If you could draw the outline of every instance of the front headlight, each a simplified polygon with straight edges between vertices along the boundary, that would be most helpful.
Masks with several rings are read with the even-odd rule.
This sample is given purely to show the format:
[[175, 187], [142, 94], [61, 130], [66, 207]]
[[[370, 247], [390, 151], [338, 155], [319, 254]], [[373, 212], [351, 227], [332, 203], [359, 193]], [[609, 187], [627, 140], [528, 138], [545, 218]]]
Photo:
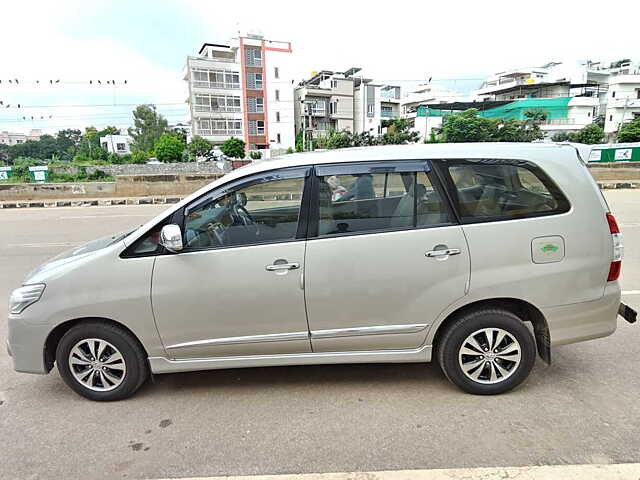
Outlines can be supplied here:
[[40, 299], [45, 288], [45, 284], [35, 284], [21, 287], [13, 291], [10, 297], [9, 304], [9, 312], [12, 314], [19, 314], [32, 304], [36, 302]]

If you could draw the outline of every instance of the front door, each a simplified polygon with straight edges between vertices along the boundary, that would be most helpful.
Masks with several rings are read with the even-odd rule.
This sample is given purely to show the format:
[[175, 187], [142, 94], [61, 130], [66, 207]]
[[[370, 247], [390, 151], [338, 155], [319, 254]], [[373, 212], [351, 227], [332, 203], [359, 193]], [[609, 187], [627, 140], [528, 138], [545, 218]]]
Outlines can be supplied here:
[[317, 167], [318, 181], [317, 233], [308, 242], [306, 256], [306, 290], [307, 310], [313, 349], [318, 352], [379, 350], [417, 348], [424, 342], [428, 327], [447, 306], [464, 296], [470, 273], [469, 253], [461, 227], [454, 223], [442, 190], [436, 185], [427, 162], [393, 162], [387, 164], [365, 163]]
[[305, 178], [308, 169], [295, 168], [269, 172], [237, 182], [197, 200], [185, 208], [183, 226], [184, 250], [178, 254], [159, 255], [155, 263], [152, 285], [153, 310], [160, 335], [170, 358], [203, 358], [225, 356], [295, 353], [310, 352], [303, 286], [305, 241], [302, 228], [299, 224]]

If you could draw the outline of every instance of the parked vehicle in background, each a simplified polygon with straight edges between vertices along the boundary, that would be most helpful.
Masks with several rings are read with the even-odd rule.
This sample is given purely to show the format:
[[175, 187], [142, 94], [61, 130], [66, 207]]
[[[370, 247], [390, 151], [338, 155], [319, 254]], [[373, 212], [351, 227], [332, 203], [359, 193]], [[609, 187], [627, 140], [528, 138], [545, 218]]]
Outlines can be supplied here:
[[210, 184], [132, 232], [93, 242], [64, 254], [35, 270], [11, 296], [8, 347], [17, 371], [43, 374], [56, 366], [66, 383], [78, 393], [94, 400], [118, 400], [132, 395], [152, 373], [263, 366], [378, 362], [427, 362], [436, 358], [447, 378], [466, 392], [494, 395], [513, 389], [527, 378], [538, 355], [550, 363], [552, 346], [604, 337], [614, 332], [619, 311], [632, 322], [634, 311], [620, 304], [619, 278], [623, 248], [618, 224], [573, 145], [485, 143], [388, 146], [299, 154], [246, 166]]

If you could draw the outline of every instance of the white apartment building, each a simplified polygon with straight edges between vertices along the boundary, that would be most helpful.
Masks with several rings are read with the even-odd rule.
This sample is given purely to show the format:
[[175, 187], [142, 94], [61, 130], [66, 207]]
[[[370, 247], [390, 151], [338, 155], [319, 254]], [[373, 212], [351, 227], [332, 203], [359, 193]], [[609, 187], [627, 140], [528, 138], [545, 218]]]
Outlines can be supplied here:
[[640, 117], [640, 68], [637, 74], [628, 74], [612, 75], [609, 79], [609, 89], [605, 114], [605, 123], [604, 130], [607, 138], [611, 140], [618, 132], [622, 124], [632, 121]]
[[42, 131], [39, 129], [32, 129], [28, 134], [5, 131], [0, 131], [0, 144], [10, 145], [9, 146], [23, 143], [29, 140], [38, 141], [42, 135]]
[[131, 144], [133, 139], [127, 135], [116, 135], [108, 134], [100, 137], [100, 146], [105, 150], [111, 153], [115, 153], [120, 155], [129, 154], [131, 153]]
[[360, 68], [352, 68], [344, 72], [337, 72], [325, 70], [315, 73], [311, 78], [300, 83], [294, 92], [294, 104], [295, 130], [296, 134], [301, 131], [306, 132], [306, 141], [326, 134], [331, 129], [339, 131], [344, 130], [354, 132], [354, 81], [353, 74], [359, 72]]
[[191, 134], [201, 136], [219, 145], [233, 136], [244, 140], [248, 150], [261, 150], [264, 158], [269, 158], [271, 149], [277, 153], [295, 145], [294, 126], [292, 59], [291, 43], [264, 39], [262, 35], [249, 34], [234, 38], [227, 44], [204, 43], [197, 55], [187, 57], [184, 80], [188, 82]]
[[373, 136], [378, 136], [383, 134], [383, 121], [400, 118], [401, 89], [399, 86], [382, 84], [362, 77], [355, 77], [354, 82], [354, 132], [359, 133], [369, 132]]

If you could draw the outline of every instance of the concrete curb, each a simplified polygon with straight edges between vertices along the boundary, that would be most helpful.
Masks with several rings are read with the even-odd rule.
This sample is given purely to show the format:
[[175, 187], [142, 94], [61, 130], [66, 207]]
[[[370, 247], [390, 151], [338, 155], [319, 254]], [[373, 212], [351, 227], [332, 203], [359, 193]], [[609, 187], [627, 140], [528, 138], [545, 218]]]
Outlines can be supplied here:
[[512, 478], [520, 480], [599, 480], [603, 479], [612, 480], [638, 480], [640, 476], [640, 464], [630, 464], [598, 465], [568, 465], [546, 466], [511, 467], [471, 468], [425, 470], [411, 470], [368, 472], [357, 472], [309, 474], [263, 475], [249, 476], [237, 476], [186, 478], [181, 480], [502, 480]]
[[168, 196], [166, 197], [139, 197], [119, 198], [103, 199], [51, 200], [21, 200], [0, 202], [0, 209], [5, 208], [11, 209], [34, 208], [74, 207], [106, 206], [129, 205], [175, 204], [185, 197], [180, 196]]
[[[22, 208], [42, 208], [65, 207], [80, 207], [101, 206], [124, 205], [176, 204], [185, 197], [183, 196], [155, 196], [153, 197], [137, 197], [115, 198], [91, 199], [82, 199], [72, 200], [68, 199], [60, 200], [26, 200], [6, 201], [0, 202], [0, 209], [5, 208], [11, 209]], [[615, 189], [640, 189], [640, 182], [596, 182], [601, 190]]]

